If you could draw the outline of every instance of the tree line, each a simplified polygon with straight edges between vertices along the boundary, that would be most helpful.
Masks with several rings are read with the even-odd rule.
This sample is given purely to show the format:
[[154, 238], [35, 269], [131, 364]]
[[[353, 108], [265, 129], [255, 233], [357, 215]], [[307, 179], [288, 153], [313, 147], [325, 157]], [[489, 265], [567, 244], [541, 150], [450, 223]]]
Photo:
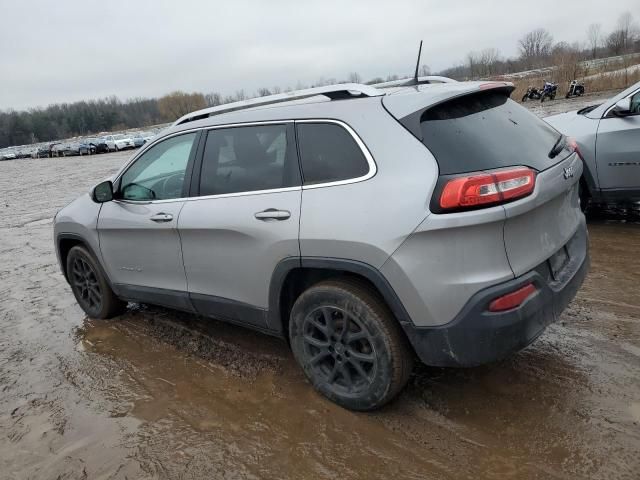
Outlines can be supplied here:
[[497, 48], [489, 48], [479, 51], [472, 51], [467, 54], [465, 60], [457, 65], [441, 72], [442, 75], [458, 79], [467, 79], [482, 78], [505, 74], [514, 73], [561, 64], [566, 61], [581, 61], [640, 52], [640, 34], [638, 26], [630, 12], [624, 12], [619, 18], [615, 28], [609, 33], [604, 32], [600, 23], [594, 23], [587, 27], [584, 41], [569, 43], [564, 41], [554, 42], [553, 36], [544, 28], [534, 29], [521, 37], [518, 42], [518, 56], [510, 58], [503, 57]]
[[[170, 122], [187, 113], [203, 108], [247, 99], [253, 96], [264, 96], [281, 93], [283, 88], [276, 86], [260, 88], [252, 95], [240, 89], [232, 95], [224, 96], [216, 92], [205, 94], [197, 93], [174, 92], [159, 98], [136, 98], [124, 102], [115, 97], [96, 100], [57, 104], [25, 111], [0, 111], [0, 147], [31, 144], [78, 136], [86, 136], [102, 132], [120, 130]], [[555, 65], [576, 65], [576, 61], [640, 52], [640, 36], [638, 27], [631, 14], [627, 12], [621, 15], [614, 30], [605, 34], [600, 24], [590, 24], [586, 30], [586, 41], [581, 43], [554, 42], [552, 36], [547, 30], [540, 28], [527, 33], [518, 41], [519, 55], [513, 58], [503, 58], [498, 49], [490, 48], [477, 52], [469, 52], [465, 61], [454, 67], [444, 70], [439, 74], [461, 80], [489, 77]], [[362, 83], [363, 79], [357, 72], [351, 72], [344, 81], [333, 78], [321, 78], [312, 85], [297, 84], [295, 89], [346, 82]], [[385, 78], [376, 77], [365, 83], [376, 83], [399, 79], [398, 75], [389, 75]], [[428, 65], [422, 65], [419, 72], [421, 76], [431, 74]], [[294, 90], [290, 86], [283, 91]]]

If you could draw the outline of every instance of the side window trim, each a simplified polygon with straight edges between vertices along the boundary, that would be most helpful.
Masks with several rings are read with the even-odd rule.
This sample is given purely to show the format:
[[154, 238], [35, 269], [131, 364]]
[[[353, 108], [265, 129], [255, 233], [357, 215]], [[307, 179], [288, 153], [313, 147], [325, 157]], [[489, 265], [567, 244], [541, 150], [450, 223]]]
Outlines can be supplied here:
[[[200, 150], [201, 142], [203, 135], [202, 129], [191, 129], [193, 130], [182, 131], [169, 135], [160, 139], [154, 140], [150, 146], [139, 152], [118, 174], [114, 182], [114, 188], [116, 192], [120, 193], [122, 178], [125, 174], [151, 147], [159, 144], [171, 138], [183, 135], [197, 133], [193, 143], [197, 148], [192, 148], [190, 153], [185, 172], [185, 180], [192, 177], [194, 165], [198, 154], [201, 154]], [[145, 204], [166, 203], [184, 200], [188, 197], [191, 185], [189, 181], [185, 181], [183, 185], [182, 196], [179, 198], [156, 200], [135, 200], [118, 198], [114, 198], [114, 201], [126, 203]]]
[[[368, 164], [369, 169], [365, 175], [358, 177], [341, 180], [320, 183], [307, 185], [302, 185], [303, 190], [343, 185], [362, 182], [368, 180], [376, 175], [377, 171], [377, 165], [367, 146], [351, 126], [342, 121], [334, 119], [301, 119], [295, 121], [296, 126], [299, 124], [310, 123], [323, 123], [339, 125], [349, 133], [359, 147], [365, 158]], [[302, 163], [300, 153], [299, 138], [296, 127], [296, 132], [297, 151], [299, 163], [302, 172]]]
[[204, 150], [209, 132], [230, 128], [246, 127], [266, 125], [286, 125], [287, 150], [287, 154], [293, 155], [298, 165], [299, 176], [298, 181], [302, 183], [302, 176], [295, 134], [294, 120], [276, 120], [274, 121], [250, 122], [245, 123], [217, 125], [203, 128], [202, 136], [200, 141], [202, 148], [197, 158], [192, 177], [190, 195], [190, 200], [196, 200], [212, 198], [220, 198], [238, 196], [280, 192], [301, 190], [301, 185], [262, 190], [252, 190], [240, 192], [216, 194], [210, 195], [200, 195], [200, 182], [204, 159]]

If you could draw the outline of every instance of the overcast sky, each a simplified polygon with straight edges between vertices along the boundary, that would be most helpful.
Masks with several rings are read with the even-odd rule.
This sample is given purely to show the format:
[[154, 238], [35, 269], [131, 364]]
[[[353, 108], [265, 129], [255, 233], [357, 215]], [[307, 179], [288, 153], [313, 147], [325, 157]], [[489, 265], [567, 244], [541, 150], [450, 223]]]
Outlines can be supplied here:
[[640, 21], [640, 0], [596, 1], [592, 0], [478, 1], [474, 0], [388, 1], [272, 0], [268, 1], [160, 0], [0, 0], [0, 110], [28, 108], [115, 95], [122, 99], [159, 96], [174, 90], [232, 93], [241, 88], [250, 93], [263, 86], [295, 86], [299, 83], [311, 83], [322, 77], [343, 79], [356, 70], [364, 79], [411, 72], [415, 63], [419, 39], [424, 39], [423, 62], [436, 71], [461, 62], [468, 51], [494, 47], [507, 57], [517, 53], [517, 41], [525, 32], [538, 27], [548, 28], [556, 41], [585, 41], [585, 30], [590, 23], [600, 22], [605, 32], [612, 30], [620, 13], [628, 9]]

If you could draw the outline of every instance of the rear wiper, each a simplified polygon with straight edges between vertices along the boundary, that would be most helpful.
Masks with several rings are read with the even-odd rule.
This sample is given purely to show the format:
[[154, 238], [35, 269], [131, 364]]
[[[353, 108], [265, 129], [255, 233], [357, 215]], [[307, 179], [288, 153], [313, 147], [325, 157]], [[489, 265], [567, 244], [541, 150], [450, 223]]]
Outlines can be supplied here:
[[564, 149], [565, 145], [565, 136], [561, 134], [557, 141], [555, 143], [548, 155], [552, 160], [554, 158]]

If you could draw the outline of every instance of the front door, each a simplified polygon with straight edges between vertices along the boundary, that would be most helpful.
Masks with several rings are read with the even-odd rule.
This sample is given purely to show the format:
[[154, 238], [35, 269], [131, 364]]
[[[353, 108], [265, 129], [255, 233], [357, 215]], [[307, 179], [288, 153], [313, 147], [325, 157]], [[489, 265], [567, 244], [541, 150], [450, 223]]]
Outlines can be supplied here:
[[600, 120], [597, 134], [596, 147], [596, 156], [599, 182], [602, 189], [638, 189], [640, 184], [640, 92], [636, 92], [631, 98], [631, 115], [620, 117], [610, 115]]
[[168, 138], [154, 145], [133, 162], [117, 181], [114, 201], [103, 204], [99, 215], [98, 226], [101, 253], [117, 293], [126, 298], [180, 308], [189, 308], [188, 296], [179, 235], [177, 229], [178, 220], [188, 189], [186, 178], [195, 158], [197, 133], [188, 133]]
[[184, 261], [191, 301], [199, 313], [263, 328], [276, 327], [267, 325], [266, 317], [271, 277], [277, 264], [284, 258], [299, 258], [298, 232], [301, 195], [300, 178], [292, 123], [282, 123], [213, 129], [208, 132], [204, 150], [201, 169], [193, 173], [200, 196], [186, 202], [180, 215], [179, 225]]

